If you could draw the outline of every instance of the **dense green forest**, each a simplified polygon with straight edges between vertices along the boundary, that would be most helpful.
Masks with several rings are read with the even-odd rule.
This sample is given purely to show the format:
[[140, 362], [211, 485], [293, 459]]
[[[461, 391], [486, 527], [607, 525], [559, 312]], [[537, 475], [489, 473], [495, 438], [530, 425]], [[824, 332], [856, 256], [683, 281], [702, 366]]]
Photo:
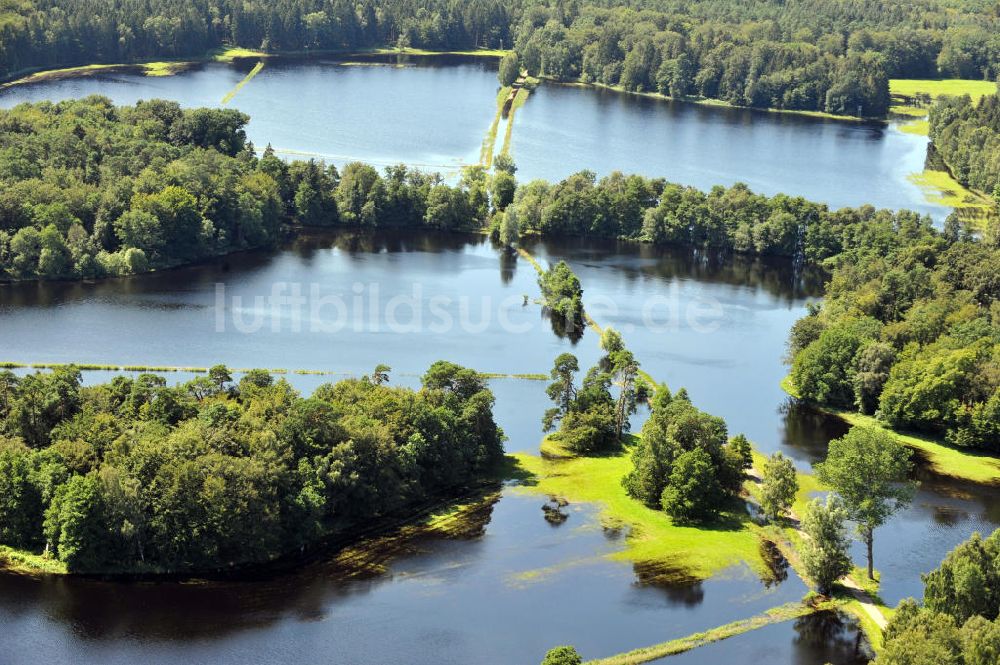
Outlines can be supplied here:
[[177, 103], [154, 100], [116, 109], [107, 98], [93, 97], [81, 100], [20, 106], [0, 113], [0, 279], [81, 278], [129, 274], [186, 263], [240, 249], [273, 245], [281, 236], [282, 224], [426, 225], [447, 228], [480, 228], [485, 221], [487, 196], [481, 170], [460, 189], [441, 184], [439, 176], [418, 173], [401, 166], [388, 169], [383, 176], [370, 167], [352, 163], [342, 171], [312, 161], [285, 163], [268, 151], [258, 160], [245, 137], [246, 116], [234, 110], [181, 109]]
[[952, 77], [994, 79], [1000, 72], [1000, 19], [994, 6], [984, 3], [831, 2], [826, 0], [733, 2], [692, 2], [646, 0], [635, 3], [636, 9], [614, 6], [622, 3], [582, 3], [573, 9], [564, 4], [548, 9], [532, 4], [525, 7], [516, 31], [516, 49], [528, 71], [561, 80], [579, 80], [674, 96], [702, 96], [747, 106], [823, 111], [836, 114], [882, 116], [889, 108], [888, 78]]
[[964, 185], [992, 195], [1000, 206], [1000, 94], [983, 96], [976, 104], [967, 96], [942, 98], [932, 107], [929, 115], [930, 135], [936, 149], [952, 171], [956, 179]]
[[171, 388], [159, 375], [119, 376], [105, 384], [81, 388], [79, 371], [71, 366], [19, 378], [8, 371], [0, 373], [0, 544], [51, 552], [72, 571], [191, 571], [267, 561], [348, 529], [435, 498], [451, 495], [482, 480], [502, 458], [503, 434], [492, 418], [493, 396], [477, 372], [440, 361], [426, 371], [419, 391], [388, 386], [388, 367], [381, 366], [369, 377], [320, 386], [308, 399], [262, 369], [249, 372], [235, 384], [226, 367], [216, 366], [207, 375]]
[[283, 224], [404, 227], [455, 230], [506, 229], [507, 234], [583, 235], [788, 257], [814, 264], [856, 247], [875, 247], [884, 252], [930, 232], [931, 221], [906, 211], [894, 212], [865, 207], [835, 211], [797, 197], [756, 195], [743, 184], [703, 191], [655, 179], [615, 173], [599, 180], [591, 172], [581, 172], [555, 184], [535, 180], [518, 186], [511, 195], [513, 165], [489, 175], [482, 167], [468, 167], [455, 185], [445, 184], [440, 176], [397, 166], [380, 171], [355, 162], [340, 170], [316, 161], [285, 162], [266, 149], [258, 159], [243, 133], [247, 116], [232, 110], [182, 109], [175, 103], [155, 100], [117, 108], [104, 97], [23, 105], [0, 112], [0, 279], [81, 278], [130, 274], [189, 262], [239, 249], [270, 246], [280, 239]]
[[832, 406], [876, 415], [890, 426], [942, 436], [955, 445], [986, 448], [1000, 453], [1000, 248], [964, 237], [950, 225], [942, 233], [925, 230], [894, 247], [860, 246], [837, 257], [821, 308], [817, 306], [793, 327], [789, 343], [794, 383], [802, 397]]
[[230, 45], [267, 50], [350, 49], [402, 45], [433, 49], [509, 48], [514, 45], [527, 71], [562, 80], [579, 80], [678, 96], [697, 95], [748, 106], [814, 110], [849, 115], [882, 116], [889, 107], [888, 78], [948, 77], [994, 79], [1000, 72], [1000, 16], [993, 1], [902, 0], [758, 0], [738, 3], [733, 0], [638, 0], [631, 2], [592, 0], [282, 0], [267, 2], [227, 0], [167, 0], [161, 3], [136, 0], [1, 0], [0, 5], [0, 79], [28, 69], [203, 56], [210, 49]]
[[876, 665], [993, 665], [1000, 660], [1000, 530], [984, 539], [977, 533], [950, 552], [938, 568], [923, 576], [924, 596], [922, 605], [909, 598], [900, 603], [885, 630], [885, 647], [874, 661]]

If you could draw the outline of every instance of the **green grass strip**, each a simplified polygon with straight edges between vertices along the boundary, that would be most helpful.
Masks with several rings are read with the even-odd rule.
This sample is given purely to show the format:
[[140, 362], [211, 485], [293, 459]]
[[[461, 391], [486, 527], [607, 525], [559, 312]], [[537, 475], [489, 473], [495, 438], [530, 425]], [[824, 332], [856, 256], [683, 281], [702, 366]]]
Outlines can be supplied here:
[[508, 119], [503, 142], [501, 149], [501, 154], [505, 155], [509, 155], [513, 129], [516, 112], [526, 102], [530, 92], [526, 87], [522, 87], [517, 91], [508, 114]]
[[243, 87], [264, 68], [264, 61], [260, 60], [242, 80], [229, 92], [224, 96], [221, 102], [222, 106], [228, 104]]
[[959, 96], [967, 94], [975, 101], [982, 97], [997, 92], [997, 86], [994, 82], [981, 80], [947, 79], [938, 80], [924, 79], [890, 79], [889, 83], [891, 95], [911, 97], [921, 94], [927, 94], [933, 99], [942, 96]]
[[[1000, 485], [1000, 460], [983, 453], [962, 449], [949, 445], [938, 439], [924, 435], [899, 432], [888, 427], [872, 416], [822, 406], [818, 406], [820, 410], [840, 418], [851, 425], [879, 429], [894, 435], [901, 443], [913, 449], [918, 450], [937, 474], [983, 484]], [[792, 397], [800, 397], [790, 375], [781, 382], [782, 388]]]
[[605, 658], [587, 661], [585, 665], [635, 665], [649, 662], [688, 651], [695, 648], [732, 637], [767, 626], [800, 618], [819, 611], [836, 609], [840, 603], [825, 601], [816, 605], [809, 605], [799, 602], [793, 602], [773, 608], [765, 612], [747, 619], [740, 620], [681, 638], [642, 648]]
[[509, 94], [511, 89], [508, 85], [499, 90], [496, 101], [497, 109], [482, 145], [480, 156], [480, 165], [487, 169], [491, 168], [494, 155], [497, 134], [502, 115], [503, 108], [506, 98]]

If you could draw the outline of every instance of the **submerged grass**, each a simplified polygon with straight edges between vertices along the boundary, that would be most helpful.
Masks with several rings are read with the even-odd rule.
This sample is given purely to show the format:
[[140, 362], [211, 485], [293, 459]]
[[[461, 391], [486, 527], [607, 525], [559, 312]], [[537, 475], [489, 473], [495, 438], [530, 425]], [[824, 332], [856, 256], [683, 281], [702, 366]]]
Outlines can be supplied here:
[[512, 134], [516, 113], [526, 102], [530, 92], [527, 87], [521, 87], [516, 93], [511, 105], [508, 115], [508, 119], [503, 142], [500, 153], [504, 155], [510, 155], [510, 149], [512, 138]]
[[496, 102], [497, 110], [482, 144], [480, 155], [480, 165], [489, 170], [492, 166], [496, 141], [499, 125], [502, 118], [502, 112], [505, 101], [511, 90], [510, 86], [504, 86], [498, 91]]
[[225, 105], [229, 103], [244, 86], [264, 68], [264, 61], [260, 59], [246, 76], [230, 91], [222, 99], [221, 104]]
[[770, 625], [800, 618], [821, 611], [834, 611], [845, 603], [838, 601], [826, 600], [813, 604], [802, 602], [793, 602], [778, 606], [750, 618], [736, 621], [699, 633], [605, 658], [587, 661], [585, 665], [635, 665], [649, 662], [688, 651], [701, 646], [722, 640]]
[[665, 563], [688, 578], [704, 579], [721, 570], [745, 562], [758, 572], [763, 571], [764, 565], [759, 552], [759, 541], [748, 516], [739, 514], [723, 515], [717, 523], [695, 527], [676, 524], [661, 510], [654, 510], [631, 498], [621, 484], [621, 479], [632, 467], [628, 446], [614, 454], [597, 457], [567, 457], [565, 451], [547, 439], [543, 446], [544, 456], [521, 453], [513, 456], [524, 470], [531, 475], [530, 481], [515, 487], [512, 491], [559, 497], [571, 502], [588, 502], [600, 505], [602, 522], [619, 524], [629, 528], [625, 549], [607, 555], [612, 559], [643, 563]]
[[[890, 433], [905, 445], [918, 451], [934, 472], [941, 475], [983, 484], [1000, 485], [1000, 460], [985, 454], [957, 448], [932, 437], [918, 434], [899, 432], [888, 427], [872, 416], [819, 406], [822, 411], [835, 415], [851, 425], [879, 429]], [[782, 388], [793, 397], [798, 397], [798, 393], [789, 375], [781, 383]]]

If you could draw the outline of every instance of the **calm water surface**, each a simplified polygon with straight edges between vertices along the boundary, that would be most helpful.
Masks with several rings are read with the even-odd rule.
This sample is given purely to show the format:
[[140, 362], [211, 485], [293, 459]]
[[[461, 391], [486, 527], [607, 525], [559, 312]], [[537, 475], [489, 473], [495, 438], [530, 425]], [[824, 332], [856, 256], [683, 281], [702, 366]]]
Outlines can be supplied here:
[[[590, 506], [572, 506], [569, 521], [556, 529], [542, 519], [541, 500], [506, 488], [476, 538], [422, 540], [378, 577], [345, 580], [344, 571], [325, 562], [267, 580], [193, 585], [144, 585], [0, 577], [0, 663], [222, 662], [534, 663], [553, 644], [574, 643], [588, 659], [689, 634], [801, 597], [806, 588], [794, 577], [770, 587], [742, 568], [695, 585], [647, 586], [630, 566], [600, 558], [622, 544], [600, 529]], [[288, 368], [359, 374], [387, 361], [395, 383], [414, 386], [430, 362], [444, 358], [493, 373], [545, 373], [558, 353], [571, 350], [588, 367], [601, 355], [592, 331], [575, 340], [557, 335], [537, 304], [536, 272], [521, 259], [501, 256], [482, 238], [453, 235], [345, 232], [302, 236], [274, 254], [253, 253], [163, 274], [88, 284], [0, 285], [0, 359], [5, 360]], [[647, 371], [674, 389], [684, 385], [699, 406], [726, 418], [733, 432], [744, 431], [765, 451], [784, 450], [803, 468], [822, 457], [828, 440], [843, 433], [842, 425], [787, 400], [779, 389], [786, 332], [820, 290], [822, 276], [796, 273], [785, 264], [713, 257], [625, 244], [540, 241], [527, 246], [543, 262], [567, 259], [583, 282], [587, 307], [600, 323], [618, 328]], [[516, 115], [513, 148], [521, 179], [562, 177], [580, 169], [633, 171], [702, 187], [742, 180], [763, 193], [783, 191], [838, 205], [908, 206], [943, 218], [945, 209], [927, 205], [905, 175], [922, 169], [926, 140], [884, 128], [670, 103], [547, 84]], [[383, 166], [400, 161], [450, 173], [474, 161], [495, 109], [494, 65], [467, 61], [436, 67], [414, 58], [401, 67], [271, 61], [231, 102], [253, 117], [247, 132], [259, 148], [270, 142], [285, 156], [318, 156], [338, 164], [357, 159]], [[919, 577], [974, 529], [989, 531], [1000, 522], [1000, 497], [930, 477], [912, 506], [877, 533], [875, 553], [887, 602], [921, 592]], [[115, 74], [18, 87], [0, 93], [0, 105], [103, 93], [121, 104], [160, 96], [190, 106], [217, 106], [254, 63], [209, 64], [167, 79]], [[772, 626], [680, 657], [708, 662], [853, 665], [859, 658], [856, 627], [835, 617]], [[535, 451], [546, 401], [543, 381], [491, 380], [509, 451]], [[339, 376], [286, 375], [304, 393]], [[305, 295], [305, 307], [274, 306], [269, 296]], [[92, 373], [86, 381], [107, 380], [107, 373]]]
[[[880, 207], [915, 209], [942, 221], [950, 209], [927, 202], [907, 175], [922, 172], [928, 139], [878, 124], [832, 121], [793, 115], [677, 103], [601, 90], [545, 84], [535, 91], [516, 116], [511, 150], [522, 180], [537, 178], [557, 180], [585, 168], [603, 176], [616, 169], [705, 188], [742, 181], [761, 193], [798, 195], [837, 207], [870, 204]], [[229, 105], [251, 115], [248, 135], [260, 149], [270, 142], [284, 157], [319, 157], [340, 165], [356, 159], [383, 166], [402, 162], [454, 176], [462, 164], [477, 163], [480, 147], [496, 111], [496, 62], [482, 59], [369, 57], [366, 63], [347, 63], [330, 60], [268, 60], [264, 69], [237, 93]], [[0, 108], [27, 101], [58, 100], [101, 93], [122, 104], [158, 97], [175, 100], [185, 106], [217, 106], [255, 64], [253, 59], [232, 64], [208, 63], [174, 76], [156, 78], [120, 72], [18, 86], [0, 92]]]
[[[0, 576], [0, 620], [7, 629], [0, 645], [0, 662], [155, 662], [236, 662], [280, 660], [405, 663], [533, 663], [553, 644], [574, 642], [588, 659], [681, 636], [800, 598], [806, 589], [795, 576], [771, 587], [741, 568], [697, 585], [644, 586], [631, 566], [600, 558], [622, 544], [601, 530], [590, 506], [574, 505], [568, 522], [554, 529], [542, 517], [543, 497], [527, 497], [507, 487], [477, 538], [425, 540], [392, 564], [388, 574], [365, 580], [345, 580], [342, 571], [322, 563], [273, 580], [211, 585], [125, 585], [76, 580], [32, 580]], [[393, 381], [413, 386], [430, 363], [442, 357], [490, 372], [546, 372], [556, 354], [570, 350], [588, 367], [601, 355], [595, 334], [587, 330], [577, 341], [557, 335], [537, 303], [536, 273], [524, 260], [503, 256], [483, 237], [421, 233], [361, 233], [345, 231], [302, 235], [274, 254], [248, 253], [210, 264], [135, 278], [86, 284], [27, 284], [0, 286], [0, 358], [15, 360], [280, 367], [360, 374], [383, 362], [393, 365]], [[581, 278], [588, 309], [600, 323], [618, 328], [647, 371], [674, 389], [685, 385], [698, 405], [727, 419], [733, 432], [746, 431], [763, 451], [784, 450], [803, 467], [822, 457], [826, 441], [843, 433], [842, 426], [785, 399], [778, 386], [786, 331], [820, 289], [821, 276], [797, 273], [786, 264], [718, 258], [631, 244], [539, 241], [527, 246], [543, 262], [566, 259]], [[876, 563], [886, 576], [884, 595], [889, 602], [920, 592], [919, 576], [974, 529], [989, 530], [1000, 521], [997, 498], [931, 478], [912, 507], [885, 527], [876, 536]], [[855, 663], [840, 647], [856, 639], [856, 630], [847, 624], [821, 649], [790, 622], [712, 649], [772, 649], [774, 663]], [[509, 451], [536, 451], [546, 402], [542, 381], [494, 379], [498, 420], [509, 436]], [[320, 309], [270, 305], [276, 283], [287, 296], [296, 286]], [[286, 376], [304, 392], [339, 376]], [[87, 374], [87, 381], [106, 380], [106, 373]], [[343, 300], [346, 316], [332, 303]]]

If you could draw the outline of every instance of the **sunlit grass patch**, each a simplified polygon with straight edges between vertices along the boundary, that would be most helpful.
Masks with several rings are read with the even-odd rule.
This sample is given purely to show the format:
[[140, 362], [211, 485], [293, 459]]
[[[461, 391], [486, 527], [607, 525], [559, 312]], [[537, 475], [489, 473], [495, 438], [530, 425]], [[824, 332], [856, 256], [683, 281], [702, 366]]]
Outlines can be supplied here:
[[898, 128], [901, 132], [921, 136], [929, 136], [929, 121], [922, 119], [915, 120], [900, 124]]
[[268, 56], [269, 54], [263, 51], [238, 47], [225, 47], [227, 48], [217, 49], [209, 53], [211, 59], [220, 62], [225, 62], [229, 63], [238, 58], [250, 58], [254, 57], [263, 58]]
[[747, 515], [738, 513], [724, 514], [716, 523], [694, 526], [675, 524], [665, 512], [648, 507], [627, 495], [620, 479], [633, 467], [628, 447], [616, 453], [597, 457], [564, 457], [553, 459], [522, 453], [514, 455], [521, 467], [532, 475], [533, 484], [516, 486], [513, 491], [565, 498], [569, 502], [590, 502], [601, 506], [601, 519], [629, 527], [624, 549], [607, 556], [613, 559], [635, 562], [663, 562], [690, 578], [703, 579], [732, 566], [745, 563], [758, 572], [763, 571], [764, 565], [760, 555], [758, 538]]
[[[918, 451], [933, 471], [937, 474], [984, 484], [1000, 484], [1000, 460], [983, 453], [957, 448], [932, 437], [918, 434], [899, 432], [889, 428], [872, 416], [846, 411], [820, 407], [824, 411], [840, 418], [851, 425], [880, 429], [888, 432], [896, 437], [903, 444]], [[782, 388], [793, 397], [799, 396], [789, 375], [781, 383]]]
[[942, 96], [959, 96], [967, 94], [975, 101], [983, 96], [995, 93], [998, 86], [992, 81], [957, 79], [890, 79], [890, 95], [913, 97], [919, 94], [928, 94], [932, 99]]
[[68, 572], [65, 564], [58, 560], [47, 556], [13, 548], [0, 544], [0, 569], [16, 573], [31, 574], [49, 574], [62, 575]]
[[154, 77], [170, 76], [185, 68], [188, 63], [181, 62], [160, 61], [144, 63], [141, 65], [144, 75]]

